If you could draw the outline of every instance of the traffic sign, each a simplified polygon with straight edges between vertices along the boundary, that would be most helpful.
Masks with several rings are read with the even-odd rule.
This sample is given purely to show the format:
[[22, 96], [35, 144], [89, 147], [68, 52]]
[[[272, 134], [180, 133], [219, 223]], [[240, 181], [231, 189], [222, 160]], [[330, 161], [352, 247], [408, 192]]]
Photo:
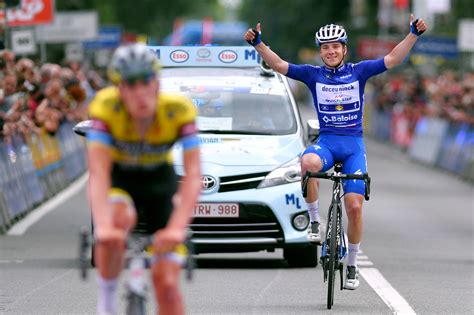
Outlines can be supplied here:
[[34, 54], [36, 53], [36, 45], [34, 37], [33, 30], [16, 30], [11, 32], [11, 39], [12, 49], [14, 53], [19, 55]]

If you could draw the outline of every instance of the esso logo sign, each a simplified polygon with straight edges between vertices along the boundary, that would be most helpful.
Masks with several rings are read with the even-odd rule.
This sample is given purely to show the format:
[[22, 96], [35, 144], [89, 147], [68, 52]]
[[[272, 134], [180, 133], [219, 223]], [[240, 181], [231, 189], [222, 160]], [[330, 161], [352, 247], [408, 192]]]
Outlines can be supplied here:
[[186, 51], [182, 50], [175, 50], [170, 53], [170, 58], [173, 62], [178, 63], [182, 63], [188, 60], [189, 59], [189, 55]]
[[236, 61], [238, 56], [237, 53], [231, 50], [223, 50], [225, 51], [221, 51], [218, 56], [219, 60], [224, 63], [231, 63]]

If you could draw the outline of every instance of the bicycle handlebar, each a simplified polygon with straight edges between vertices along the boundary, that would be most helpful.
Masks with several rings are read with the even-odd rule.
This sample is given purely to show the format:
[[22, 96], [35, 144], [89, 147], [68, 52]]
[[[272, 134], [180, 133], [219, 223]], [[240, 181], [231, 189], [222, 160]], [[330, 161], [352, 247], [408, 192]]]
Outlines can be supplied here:
[[370, 178], [367, 173], [361, 175], [357, 174], [351, 174], [331, 173], [314, 173], [308, 172], [305, 174], [309, 177], [327, 179], [332, 179], [330, 180], [339, 179], [355, 179], [364, 180], [368, 178]]
[[308, 171], [303, 178], [302, 185], [302, 194], [305, 199], [307, 195], [307, 186], [309, 178], [314, 178], [329, 179], [334, 181], [337, 180], [350, 180], [354, 179], [359, 180], [364, 180], [365, 186], [365, 191], [364, 196], [367, 201], [370, 199], [370, 187], [371, 179], [367, 173], [361, 174], [344, 174], [339, 172], [327, 173], [323, 172], [313, 173]]
[[[90, 233], [86, 227], [82, 227], [80, 231], [79, 258], [79, 266], [81, 278], [84, 280], [87, 278], [87, 271], [89, 263], [87, 252], [90, 247], [94, 244], [94, 240], [90, 238]], [[146, 235], [135, 240], [133, 235], [127, 238], [127, 248], [129, 248], [133, 251], [133, 255], [137, 255], [145, 250], [153, 244], [153, 235]], [[194, 250], [193, 244], [191, 240], [191, 232], [189, 231], [183, 244], [187, 250], [185, 267], [186, 269], [186, 280], [192, 280], [193, 272], [194, 266], [195, 268], [195, 263], [193, 258]]]

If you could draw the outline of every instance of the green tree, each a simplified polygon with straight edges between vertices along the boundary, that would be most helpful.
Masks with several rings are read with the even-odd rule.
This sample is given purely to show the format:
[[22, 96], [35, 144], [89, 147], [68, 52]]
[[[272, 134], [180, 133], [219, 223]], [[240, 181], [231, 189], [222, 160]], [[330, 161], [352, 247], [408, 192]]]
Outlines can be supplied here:
[[66, 0], [66, 1], [56, 1], [56, 7], [58, 11], [85, 10], [97, 10], [100, 24], [104, 25], [109, 24], [120, 25], [125, 32], [130, 32], [142, 34], [152, 37], [160, 41], [172, 31], [175, 19], [180, 18], [202, 18], [208, 16], [219, 19], [218, 0], [202, 0], [198, 1], [178, 0], [169, 1], [157, 0], [123, 0], [119, 1], [113, 0]]
[[345, 22], [349, 20], [350, 12], [350, 0], [317, 1], [313, 0], [244, 0], [241, 7], [240, 18], [251, 26], [255, 26], [257, 22], [262, 22], [262, 39], [284, 58], [290, 61], [296, 62], [299, 49], [304, 47], [315, 48], [314, 35], [318, 28], [326, 24], [333, 23], [347, 24]]

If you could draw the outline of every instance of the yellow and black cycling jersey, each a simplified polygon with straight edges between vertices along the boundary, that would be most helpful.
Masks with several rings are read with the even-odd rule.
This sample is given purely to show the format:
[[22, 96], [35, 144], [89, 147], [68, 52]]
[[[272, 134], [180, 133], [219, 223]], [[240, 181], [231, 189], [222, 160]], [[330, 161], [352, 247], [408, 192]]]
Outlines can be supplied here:
[[93, 121], [91, 130], [87, 134], [88, 146], [99, 145], [105, 145], [111, 149], [113, 162], [122, 166], [129, 166], [133, 168], [140, 167], [146, 168], [153, 167], [163, 164], [172, 164], [172, 157], [171, 148], [177, 141], [181, 141], [184, 151], [199, 146], [195, 124], [195, 120], [197, 112], [195, 107], [191, 100], [183, 96], [174, 94], [160, 93], [157, 98], [157, 108], [155, 118], [152, 125], [142, 140], [139, 133], [120, 98], [118, 87], [109, 87], [99, 91], [89, 106], [89, 117]]

